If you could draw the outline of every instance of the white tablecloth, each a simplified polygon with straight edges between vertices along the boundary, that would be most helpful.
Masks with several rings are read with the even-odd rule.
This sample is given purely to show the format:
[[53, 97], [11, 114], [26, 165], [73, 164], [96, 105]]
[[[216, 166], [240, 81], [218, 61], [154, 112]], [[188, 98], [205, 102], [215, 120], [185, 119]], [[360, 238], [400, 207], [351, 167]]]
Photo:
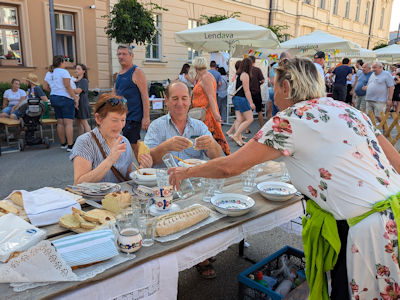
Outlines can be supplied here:
[[300, 201], [289, 206], [268, 214], [239, 226], [217, 234], [190, 245], [176, 252], [151, 261], [122, 273], [113, 277], [100, 282], [74, 291], [57, 298], [62, 300], [77, 299], [116, 299], [133, 300], [142, 299], [151, 300], [176, 299], [177, 295], [178, 279], [178, 273], [195, 265], [225, 250], [233, 244], [239, 243], [242, 239], [260, 232], [266, 231], [283, 224], [303, 214], [303, 208]]

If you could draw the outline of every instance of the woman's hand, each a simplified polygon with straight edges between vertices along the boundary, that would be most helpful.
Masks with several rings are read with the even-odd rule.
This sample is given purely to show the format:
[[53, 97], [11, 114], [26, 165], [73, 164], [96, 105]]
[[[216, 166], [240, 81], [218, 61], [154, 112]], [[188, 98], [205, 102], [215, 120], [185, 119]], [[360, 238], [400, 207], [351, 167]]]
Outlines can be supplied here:
[[141, 154], [138, 158], [140, 161], [139, 169], [146, 168], [151, 168], [153, 164], [153, 161], [151, 156], [152, 155], [144, 153], [146, 154]]
[[119, 136], [114, 142], [110, 149], [111, 150], [110, 155], [106, 158], [108, 158], [111, 160], [112, 164], [115, 164], [119, 158], [121, 154], [122, 153], [126, 151], [126, 147], [127, 147], [126, 143], [121, 143], [121, 142], [123, 138], [122, 136]]
[[179, 184], [181, 180], [188, 178], [186, 174], [186, 173], [189, 168], [177, 167], [176, 168], [172, 168], [168, 169], [168, 174], [170, 175], [169, 179], [169, 183], [176, 189], [174, 190], [179, 190]]
[[215, 119], [217, 122], [221, 122], [221, 117], [219, 113], [217, 112], [213, 112], [213, 115]]

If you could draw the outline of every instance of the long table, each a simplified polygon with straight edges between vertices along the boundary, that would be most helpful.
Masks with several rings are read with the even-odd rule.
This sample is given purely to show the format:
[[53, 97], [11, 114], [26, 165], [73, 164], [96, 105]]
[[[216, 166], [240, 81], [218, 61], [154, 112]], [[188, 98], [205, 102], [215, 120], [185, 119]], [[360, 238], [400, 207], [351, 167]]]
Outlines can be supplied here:
[[[266, 200], [257, 192], [247, 194], [255, 200], [255, 205], [247, 214], [237, 217], [225, 217], [213, 223], [191, 232], [174, 241], [163, 243], [156, 242], [153, 246], [141, 249], [136, 253], [136, 258], [115, 266], [92, 278], [81, 282], [60, 282], [18, 293], [13, 291], [9, 284], [0, 284], [0, 299], [52, 299], [56, 298], [65, 299], [78, 299], [90, 294], [92, 299], [95, 291], [99, 293], [98, 297], [106, 299], [123, 296], [132, 292], [124, 284], [123, 288], [127, 288], [123, 294], [120, 290], [113, 292], [109, 288], [103, 290], [99, 287], [118, 285], [123, 285], [123, 279], [129, 277], [132, 284], [132, 289], [138, 289], [134, 287], [135, 277], [142, 276], [151, 269], [158, 274], [159, 278], [165, 278], [159, 282], [156, 291], [167, 294], [176, 296], [178, 272], [191, 267], [209, 257], [217, 254], [231, 245], [239, 242], [248, 236], [260, 232], [265, 231], [294, 219], [303, 213], [303, 204], [299, 195], [285, 202], [277, 202]], [[270, 162], [266, 165], [264, 175], [257, 177], [256, 182], [276, 179], [276, 173], [279, 169], [279, 164], [275, 162]], [[56, 224], [45, 227], [49, 239], [56, 239], [73, 233]], [[240, 193], [245, 194], [241, 190], [240, 177], [236, 176], [226, 180], [224, 192]], [[180, 200], [176, 202], [182, 209], [195, 203], [200, 203], [211, 208], [211, 204], [206, 203], [201, 200], [201, 193], [197, 192], [194, 196], [184, 200]], [[124, 184], [122, 189], [131, 189], [130, 184]], [[168, 286], [162, 282], [169, 280]], [[167, 289], [164, 293], [163, 288]]]

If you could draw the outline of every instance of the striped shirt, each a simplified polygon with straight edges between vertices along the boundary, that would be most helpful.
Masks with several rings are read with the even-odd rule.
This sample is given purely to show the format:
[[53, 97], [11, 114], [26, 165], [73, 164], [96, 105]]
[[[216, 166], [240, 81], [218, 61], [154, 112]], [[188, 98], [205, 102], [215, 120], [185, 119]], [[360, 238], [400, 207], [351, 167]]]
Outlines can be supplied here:
[[[153, 121], [150, 125], [146, 134], [144, 141], [149, 148], [153, 148], [159, 145], [163, 142], [175, 136], [180, 136], [185, 137], [189, 139], [194, 143], [195, 138], [200, 136], [207, 135], [212, 136], [207, 127], [202, 121], [194, 119], [187, 117], [187, 122], [182, 136], [176, 126], [172, 120], [169, 113]], [[206, 159], [206, 151], [202, 150], [198, 151], [191, 147], [180, 152], [170, 151], [171, 154], [183, 159], [195, 158], [198, 159]], [[159, 164], [152, 166], [158, 168], [165, 167], [164, 162]]]
[[[88, 132], [83, 134], [78, 137], [75, 143], [71, 154], [69, 158], [72, 160], [77, 156], [82, 157], [92, 163], [92, 170], [96, 168], [104, 159], [95, 141], [90, 132]], [[132, 148], [130, 147], [130, 143], [127, 138], [123, 137], [123, 142], [127, 144], [126, 151], [122, 153], [117, 161], [114, 166], [122, 175], [126, 176], [128, 169], [131, 165], [133, 157]], [[107, 157], [110, 153], [110, 149], [102, 135], [97, 126], [93, 131], [98, 139]], [[110, 169], [102, 179], [101, 182], [109, 182], [118, 183], [118, 180]]]

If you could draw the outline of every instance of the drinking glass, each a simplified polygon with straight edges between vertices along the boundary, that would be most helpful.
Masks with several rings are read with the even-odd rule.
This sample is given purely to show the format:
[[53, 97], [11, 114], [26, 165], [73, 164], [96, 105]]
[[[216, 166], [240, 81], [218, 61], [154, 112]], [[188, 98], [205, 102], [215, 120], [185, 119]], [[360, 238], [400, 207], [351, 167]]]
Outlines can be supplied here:
[[246, 171], [241, 174], [242, 186], [242, 191], [245, 192], [253, 192], [254, 189], [256, 185], [255, 180], [256, 177], [258, 172], [256, 168], [252, 168]]
[[206, 202], [210, 202], [211, 198], [214, 194], [216, 186], [214, 181], [213, 183], [213, 179], [205, 178], [201, 178], [200, 180], [201, 184], [202, 196], [202, 200]]
[[215, 186], [214, 195], [216, 194], [220, 194], [224, 192], [223, 191], [225, 180], [224, 178], [219, 178], [221, 179], [211, 179], [215, 182]]
[[[182, 199], [185, 199], [193, 195], [194, 195], [194, 190], [190, 180], [189, 179], [185, 179], [180, 182], [179, 187], [179, 191], [177, 191], [178, 196]], [[168, 168], [178, 167], [176, 162], [171, 153], [168, 153], [164, 155], [162, 159], [165, 164]]]
[[139, 219], [139, 223], [140, 233], [142, 237], [142, 246], [147, 247], [152, 246], [154, 243], [154, 238], [156, 223], [157, 225], [156, 219], [149, 215], [145, 215], [147, 216], [141, 216]]
[[137, 211], [137, 215], [140, 216], [147, 215], [149, 211], [149, 207], [151, 206], [152, 202], [152, 201], [151, 197], [142, 196], [134, 195], [133, 197], [132, 204], [132, 208], [136, 210]]
[[284, 182], [290, 182], [290, 176], [286, 167], [286, 166], [285, 162], [282, 162], [281, 160], [280, 164], [280, 168], [281, 180]]
[[161, 169], [156, 169], [156, 175], [157, 185], [158, 187], [162, 187], [169, 186], [169, 176], [166, 168], [159, 168]]

